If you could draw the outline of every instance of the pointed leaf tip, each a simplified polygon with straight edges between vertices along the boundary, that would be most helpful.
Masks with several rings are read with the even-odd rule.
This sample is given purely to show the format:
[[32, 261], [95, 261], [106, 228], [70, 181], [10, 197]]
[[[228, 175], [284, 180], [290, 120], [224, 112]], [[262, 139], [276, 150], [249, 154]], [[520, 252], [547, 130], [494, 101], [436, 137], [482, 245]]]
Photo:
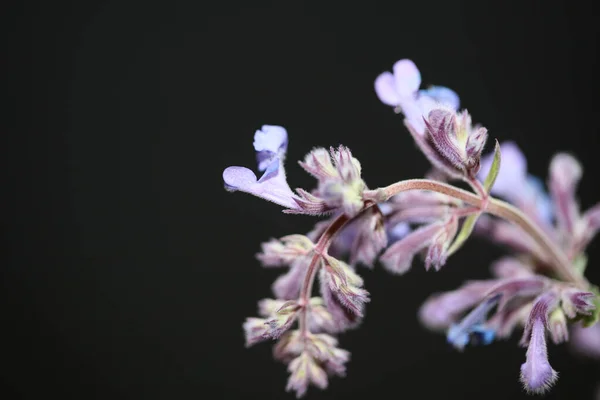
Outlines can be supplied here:
[[489, 193], [495, 182], [499, 172], [501, 165], [501, 152], [499, 143], [496, 138], [495, 143], [494, 156], [493, 161], [488, 174], [484, 182], [484, 187], [488, 193]]

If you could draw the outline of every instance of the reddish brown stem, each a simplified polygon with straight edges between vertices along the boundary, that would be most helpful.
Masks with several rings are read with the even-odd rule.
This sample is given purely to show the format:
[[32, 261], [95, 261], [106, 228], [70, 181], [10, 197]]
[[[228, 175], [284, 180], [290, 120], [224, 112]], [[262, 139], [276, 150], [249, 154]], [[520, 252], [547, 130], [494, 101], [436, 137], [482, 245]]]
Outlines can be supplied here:
[[403, 191], [416, 190], [427, 190], [443, 194], [453, 198], [461, 200], [468, 204], [478, 207], [482, 212], [486, 212], [516, 224], [532, 237], [549, 256], [554, 271], [559, 278], [584, 289], [590, 286], [586, 279], [575, 271], [566, 255], [561, 252], [556, 244], [539, 227], [517, 208], [507, 203], [491, 197], [483, 199], [475, 194], [442, 182], [424, 179], [413, 179], [398, 182], [386, 187], [367, 191], [362, 195], [365, 199], [382, 202]]
[[[299, 317], [299, 324], [300, 334], [304, 337], [307, 333], [307, 318], [310, 298], [312, 291], [314, 280], [320, 264], [319, 262], [321, 258], [327, 251], [336, 233], [344, 227], [347, 222], [352, 219], [344, 214], [342, 214], [335, 219], [327, 228], [320, 237], [314, 248], [314, 254], [309, 265], [301, 288], [300, 299], [300, 303], [302, 306]], [[367, 208], [371, 205], [370, 203]]]

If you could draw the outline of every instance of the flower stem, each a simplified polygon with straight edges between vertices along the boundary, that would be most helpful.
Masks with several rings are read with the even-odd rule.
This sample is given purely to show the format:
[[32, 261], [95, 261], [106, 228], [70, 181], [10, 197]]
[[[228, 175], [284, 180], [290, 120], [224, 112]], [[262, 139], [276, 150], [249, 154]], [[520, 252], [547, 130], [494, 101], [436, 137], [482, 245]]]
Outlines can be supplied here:
[[515, 224], [521, 228], [537, 242], [544, 251], [548, 254], [555, 272], [559, 278], [567, 282], [572, 283], [583, 289], [587, 289], [590, 285], [585, 278], [577, 273], [566, 256], [550, 238], [528, 217], [517, 208], [503, 201], [490, 197], [483, 199], [475, 194], [445, 183], [426, 179], [412, 179], [395, 183], [386, 187], [363, 192], [364, 200], [371, 200], [379, 202], [386, 201], [393, 196], [401, 192], [413, 190], [427, 190], [439, 193], [461, 200], [470, 205], [477, 207], [483, 211], [506, 220]]
[[[309, 303], [315, 277], [320, 265], [319, 261], [324, 254], [326, 254], [329, 247], [336, 233], [344, 227], [347, 222], [352, 219], [344, 214], [341, 214], [330, 224], [320, 237], [314, 248], [314, 254], [308, 267], [301, 289], [299, 303], [303, 305], [300, 311], [299, 324], [300, 336], [305, 337], [308, 331], [307, 322]], [[366, 208], [370, 207], [371, 203]]]

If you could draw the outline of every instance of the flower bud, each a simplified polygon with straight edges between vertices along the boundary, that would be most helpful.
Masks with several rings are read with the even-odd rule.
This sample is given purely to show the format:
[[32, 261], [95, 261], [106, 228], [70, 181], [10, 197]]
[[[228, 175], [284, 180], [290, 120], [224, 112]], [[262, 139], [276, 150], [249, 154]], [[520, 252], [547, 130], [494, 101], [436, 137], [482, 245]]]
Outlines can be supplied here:
[[301, 209], [308, 213], [321, 214], [339, 210], [350, 216], [356, 215], [364, 206], [362, 194], [367, 187], [361, 177], [361, 167], [359, 161], [353, 157], [348, 147], [341, 146], [336, 150], [331, 148], [328, 156], [325, 149], [316, 148], [311, 151], [300, 164], [305, 170], [319, 180], [318, 189], [312, 194], [302, 190], [297, 190], [301, 198], [296, 200]]
[[306, 255], [313, 249], [314, 245], [310, 239], [303, 235], [295, 234], [282, 237], [278, 240], [273, 238], [269, 241], [261, 244], [262, 252], [255, 255], [257, 258], [265, 267], [275, 267], [289, 265], [298, 258]]
[[567, 341], [569, 337], [567, 322], [565, 315], [562, 309], [557, 308], [550, 314], [548, 324], [548, 329], [550, 333], [552, 340], [555, 344], [559, 344]]
[[481, 154], [487, 140], [487, 129], [480, 127], [475, 128], [471, 126], [471, 116], [465, 111], [457, 114], [450, 108], [437, 108], [430, 111], [425, 121], [427, 129], [427, 137], [436, 153], [435, 164], [452, 177], [474, 177], [480, 169]]

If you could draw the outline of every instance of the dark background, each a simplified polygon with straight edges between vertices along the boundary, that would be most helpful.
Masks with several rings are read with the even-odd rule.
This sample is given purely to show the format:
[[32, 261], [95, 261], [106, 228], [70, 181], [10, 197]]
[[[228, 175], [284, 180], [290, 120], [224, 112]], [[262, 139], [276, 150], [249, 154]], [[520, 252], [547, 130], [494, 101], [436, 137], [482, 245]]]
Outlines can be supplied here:
[[[288, 399], [285, 367], [272, 361], [270, 343], [244, 349], [241, 322], [254, 314], [257, 300], [268, 296], [277, 271], [262, 269], [254, 257], [262, 240], [311, 229], [313, 218], [282, 215], [279, 207], [248, 195], [223, 191], [221, 172], [228, 165], [255, 167], [252, 136], [262, 124], [283, 124], [289, 131], [288, 180], [293, 187], [312, 187], [314, 181], [294, 163], [314, 146], [348, 145], [360, 161], [370, 188], [425, 174], [428, 165], [391, 109], [379, 102], [373, 91], [373, 79], [400, 58], [412, 58], [421, 70], [424, 84], [443, 84], [456, 90], [476, 121], [486, 125], [493, 138], [516, 140], [529, 157], [530, 171], [544, 178], [551, 155], [561, 149], [575, 152], [587, 170], [579, 195], [584, 209], [600, 199], [594, 172], [599, 170], [596, 23], [590, 3], [445, 1], [341, 2], [272, 2], [135, 1], [21, 2], [5, 7], [9, 101], [3, 113], [7, 124], [1, 145], [6, 154], [3, 216], [11, 256], [2, 266], [3, 345], [0, 354], [4, 399], [35, 399], [46, 396], [74, 399]], [[525, 351], [517, 347], [517, 338], [460, 353], [448, 348], [443, 336], [427, 332], [416, 321], [417, 306], [433, 291], [453, 289], [466, 278], [486, 278], [489, 263], [504, 253], [482, 239], [474, 239], [438, 273], [426, 273], [418, 262], [406, 277], [392, 277], [380, 268], [361, 271], [372, 297], [362, 328], [340, 336], [341, 346], [353, 352], [346, 379], [333, 378], [326, 392], [310, 389], [308, 398], [498, 399], [527, 398], [517, 379]], [[547, 399], [590, 399], [600, 379], [600, 366], [571, 356], [567, 347], [550, 345], [551, 364], [562, 376]], [[600, 248], [597, 241], [590, 248], [589, 278], [600, 283]]]

